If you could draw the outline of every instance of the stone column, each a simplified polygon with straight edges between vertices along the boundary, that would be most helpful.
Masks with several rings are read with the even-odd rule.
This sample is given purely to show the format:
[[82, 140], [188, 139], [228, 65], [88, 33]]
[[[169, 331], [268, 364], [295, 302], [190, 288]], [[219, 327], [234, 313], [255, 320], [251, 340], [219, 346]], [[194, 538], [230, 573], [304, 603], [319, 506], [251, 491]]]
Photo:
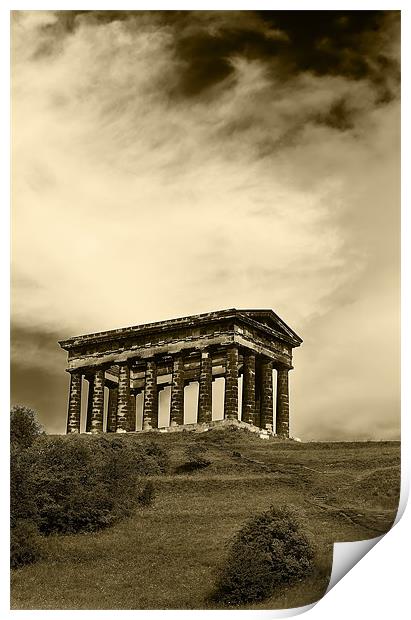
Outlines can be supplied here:
[[255, 395], [256, 399], [255, 406], [255, 410], [254, 425], [260, 427], [261, 427], [261, 366], [260, 359], [256, 357], [256, 365], [255, 388]]
[[174, 356], [173, 363], [172, 383], [171, 390], [170, 421], [170, 426], [180, 425], [184, 424], [184, 364], [183, 355], [180, 353]]
[[276, 434], [285, 437], [289, 437], [289, 393], [288, 376], [289, 368], [279, 368], [277, 371], [277, 389], [276, 412]]
[[203, 350], [201, 354], [199, 385], [198, 410], [198, 415], [197, 422], [200, 423], [210, 422], [212, 419], [212, 359], [209, 351]]
[[88, 386], [87, 410], [86, 415], [86, 432], [91, 432], [92, 414], [93, 403], [94, 381], [94, 374], [87, 376]]
[[67, 429], [67, 433], [80, 433], [81, 400], [82, 382], [82, 371], [74, 371], [70, 373], [70, 378], [69, 399], [68, 406]]
[[272, 380], [273, 363], [271, 360], [263, 359], [261, 365], [261, 427], [270, 431], [273, 431], [273, 378]]
[[118, 387], [110, 387], [109, 390], [108, 408], [107, 417], [107, 426], [106, 428], [107, 432], [116, 432], [117, 422], [117, 417], [118, 395]]
[[158, 403], [157, 380], [157, 366], [156, 361], [153, 359], [147, 361], [145, 381], [144, 399], [143, 430], [149, 430], [158, 426]]
[[122, 433], [127, 432], [128, 428], [130, 392], [130, 370], [126, 361], [119, 364], [119, 379], [118, 388], [117, 411], [117, 418], [116, 433]]
[[255, 424], [256, 400], [255, 382], [256, 366], [256, 361], [255, 354], [248, 350], [244, 351], [243, 360], [243, 375], [242, 398], [242, 413], [241, 417], [242, 421], [251, 424]]
[[94, 384], [92, 404], [91, 431], [94, 434], [103, 432], [104, 401], [104, 389], [105, 373], [104, 368], [98, 368], [94, 374]]
[[131, 433], [132, 432], [136, 430], [136, 402], [135, 395], [134, 393], [130, 393], [129, 414], [128, 429]]
[[232, 345], [227, 349], [226, 360], [225, 385], [224, 412], [224, 419], [238, 419], [238, 349], [236, 345]]

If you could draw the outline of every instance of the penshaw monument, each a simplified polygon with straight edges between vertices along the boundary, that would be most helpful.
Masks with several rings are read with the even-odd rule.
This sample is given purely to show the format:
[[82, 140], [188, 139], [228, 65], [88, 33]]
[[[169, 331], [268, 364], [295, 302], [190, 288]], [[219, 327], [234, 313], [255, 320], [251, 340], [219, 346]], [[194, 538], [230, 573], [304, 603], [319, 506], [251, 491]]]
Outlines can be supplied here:
[[[302, 339], [270, 309], [230, 309], [74, 337], [58, 343], [68, 354], [68, 371], [70, 375], [67, 427], [67, 433], [79, 433], [82, 419], [85, 431], [91, 433], [136, 431], [136, 395], [143, 393], [142, 432], [159, 428], [159, 391], [171, 386], [169, 422], [162, 431], [184, 429], [184, 391], [187, 383], [198, 381], [197, 424], [206, 426], [212, 423], [212, 408], [213, 380], [224, 377], [224, 420], [239, 420], [243, 423], [282, 437], [289, 437], [289, 396], [288, 375], [292, 367], [292, 349], [302, 344]], [[82, 391], [84, 378], [88, 384], [87, 408], [82, 417]], [[276, 371], [276, 400], [274, 408], [273, 370]], [[242, 375], [241, 404], [239, 409], [239, 379]]]

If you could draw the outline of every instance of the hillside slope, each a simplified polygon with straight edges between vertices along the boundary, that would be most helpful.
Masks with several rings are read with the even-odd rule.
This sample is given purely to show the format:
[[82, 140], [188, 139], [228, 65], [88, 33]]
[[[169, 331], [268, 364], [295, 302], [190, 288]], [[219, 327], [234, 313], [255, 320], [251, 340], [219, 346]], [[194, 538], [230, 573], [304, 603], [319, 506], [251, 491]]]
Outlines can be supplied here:
[[[231, 538], [248, 518], [272, 505], [292, 504], [299, 509], [316, 549], [316, 571], [310, 578], [253, 607], [269, 609], [304, 605], [319, 599], [326, 589], [331, 568], [333, 542], [358, 540], [376, 537], [389, 529], [395, 517], [398, 502], [400, 475], [400, 446], [398, 442], [342, 443], [298, 443], [290, 441], [264, 440], [243, 430], [235, 428], [204, 433], [146, 434], [128, 435], [124, 440], [140, 442], [155, 441], [168, 450], [171, 465], [168, 475], [150, 477], [157, 491], [154, 505], [138, 509], [133, 517], [99, 533], [65, 536], [52, 536], [45, 540], [46, 556], [40, 563], [14, 571], [12, 575], [12, 609], [200, 609], [209, 607], [207, 599]], [[187, 448], [202, 445], [211, 464], [207, 468], [186, 472]], [[84, 436], [84, 441], [93, 441], [93, 437]]]

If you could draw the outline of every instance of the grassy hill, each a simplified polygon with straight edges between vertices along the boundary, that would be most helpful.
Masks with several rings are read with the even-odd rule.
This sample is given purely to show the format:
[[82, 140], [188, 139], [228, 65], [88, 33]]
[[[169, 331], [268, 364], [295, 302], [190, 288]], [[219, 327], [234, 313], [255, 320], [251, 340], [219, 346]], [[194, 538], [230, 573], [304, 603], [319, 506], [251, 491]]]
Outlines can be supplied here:
[[[312, 576], [253, 608], [266, 609], [301, 606], [319, 599], [327, 588], [332, 562], [332, 542], [373, 538], [387, 531], [394, 520], [398, 504], [400, 477], [400, 442], [332, 443], [300, 443], [273, 439], [263, 440], [241, 429], [216, 429], [201, 434], [185, 432], [170, 434], [129, 434], [125, 440], [138, 442], [155, 441], [167, 450], [170, 457], [170, 471], [164, 475], [151, 476], [157, 497], [151, 506], [138, 508], [133, 516], [108, 529], [92, 534], [56, 535], [45, 538], [45, 558], [36, 564], [12, 571], [11, 606], [15, 609], [203, 609], [211, 607], [207, 600], [231, 538], [248, 518], [274, 505], [291, 504], [297, 507], [315, 547], [316, 569]], [[190, 472], [185, 469], [187, 447], [202, 444], [211, 463], [208, 467]], [[84, 441], [93, 441], [93, 437], [84, 436]]]

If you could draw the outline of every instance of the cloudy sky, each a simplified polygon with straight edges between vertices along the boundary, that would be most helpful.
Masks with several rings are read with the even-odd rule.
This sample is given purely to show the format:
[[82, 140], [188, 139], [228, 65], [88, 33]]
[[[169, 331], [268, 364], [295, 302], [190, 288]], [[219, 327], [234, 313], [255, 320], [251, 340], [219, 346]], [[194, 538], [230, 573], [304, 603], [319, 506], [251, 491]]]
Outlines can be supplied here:
[[303, 339], [291, 377], [292, 434], [305, 439], [398, 439], [399, 433], [399, 12], [342, 11], [218, 12], [17, 11], [12, 18], [12, 402], [33, 406], [49, 433], [65, 431], [68, 374], [65, 355], [56, 340], [80, 334], [231, 307], [273, 308]]

